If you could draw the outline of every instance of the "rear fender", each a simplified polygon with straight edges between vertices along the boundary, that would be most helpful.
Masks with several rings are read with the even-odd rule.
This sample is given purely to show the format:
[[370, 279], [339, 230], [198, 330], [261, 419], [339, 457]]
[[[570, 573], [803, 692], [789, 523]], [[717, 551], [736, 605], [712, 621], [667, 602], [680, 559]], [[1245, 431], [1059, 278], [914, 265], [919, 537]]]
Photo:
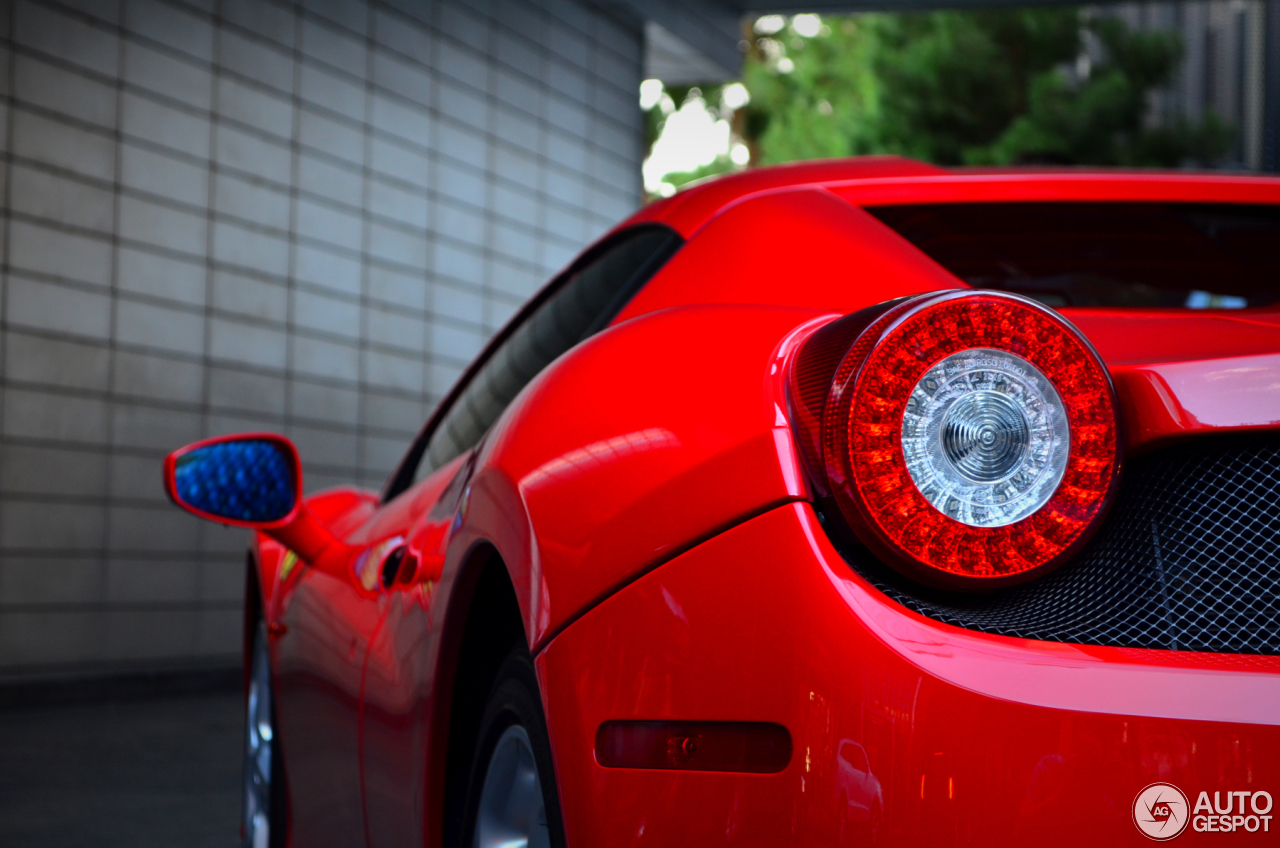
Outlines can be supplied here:
[[527, 386], [485, 439], [453, 513], [438, 583], [427, 602], [440, 629], [434, 643], [429, 802], [437, 821], [442, 821], [454, 682], [464, 632], [479, 575], [492, 554], [501, 557], [515, 590], [526, 638], [535, 654], [561, 629], [627, 583], [711, 535], [775, 506], [807, 496], [784, 412], [782, 360], [808, 332], [837, 316], [788, 308], [739, 306], [674, 308], [631, 321], [596, 336], [568, 353]]
[[886, 300], [927, 292], [968, 287], [897, 233], [864, 210], [822, 188], [809, 186], [762, 192], [731, 203], [709, 220], [654, 276], [614, 320], [615, 324], [659, 309], [695, 304], [764, 304], [816, 309], [847, 314]]
[[641, 574], [716, 533], [775, 506], [808, 497], [784, 412], [782, 360], [791, 344], [834, 315], [794, 307], [689, 306], [661, 311], [614, 327], [574, 349], [536, 379], [508, 409], [482, 447], [474, 475], [458, 509], [458, 530], [450, 545], [450, 560], [482, 541], [492, 542], [506, 564], [519, 600], [529, 643], [534, 651], [578, 615]]

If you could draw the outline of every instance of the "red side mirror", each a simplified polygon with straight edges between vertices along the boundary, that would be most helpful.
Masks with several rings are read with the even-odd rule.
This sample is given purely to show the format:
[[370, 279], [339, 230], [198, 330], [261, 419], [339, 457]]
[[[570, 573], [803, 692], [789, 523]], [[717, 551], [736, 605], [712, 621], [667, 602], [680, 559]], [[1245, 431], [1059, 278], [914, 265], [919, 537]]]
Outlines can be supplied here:
[[219, 523], [250, 528], [266, 533], [296, 553], [300, 558], [323, 569], [340, 567], [341, 554], [345, 547], [311, 514], [303, 500], [302, 473], [297, 450], [289, 438], [269, 433], [248, 433], [209, 439], [188, 445], [171, 453], [164, 462], [164, 481], [167, 494], [176, 505], [196, 516]]
[[295, 518], [301, 501], [302, 481], [300, 462], [294, 444], [284, 437], [267, 433], [250, 433], [209, 439], [180, 448], [166, 457], [164, 470], [166, 491], [175, 504], [199, 517], [223, 523], [265, 530], [287, 525]]

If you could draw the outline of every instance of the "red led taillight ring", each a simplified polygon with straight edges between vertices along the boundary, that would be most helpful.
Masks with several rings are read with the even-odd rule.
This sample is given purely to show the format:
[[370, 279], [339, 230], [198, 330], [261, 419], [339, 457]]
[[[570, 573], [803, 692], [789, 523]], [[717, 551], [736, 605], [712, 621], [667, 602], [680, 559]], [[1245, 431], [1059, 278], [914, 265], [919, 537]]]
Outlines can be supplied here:
[[[825, 469], [833, 496], [860, 540], [897, 567], [928, 583], [961, 588], [992, 588], [1024, 580], [1058, 565], [1088, 539], [1108, 505], [1118, 480], [1119, 462], [1115, 393], [1108, 373], [1089, 343], [1059, 315], [1028, 299], [997, 292], [962, 291], [919, 296], [895, 307], [862, 332], [837, 368], [825, 409], [822, 432]], [[918, 489], [909, 472], [902, 446], [903, 417], [907, 400], [924, 373], [947, 356], [970, 349], [995, 349], [1023, 357], [1045, 375], [1061, 397], [1069, 427], [1069, 452], [1062, 479], [1044, 505], [1018, 522], [996, 527], [979, 527], [957, 521], [937, 509]]]

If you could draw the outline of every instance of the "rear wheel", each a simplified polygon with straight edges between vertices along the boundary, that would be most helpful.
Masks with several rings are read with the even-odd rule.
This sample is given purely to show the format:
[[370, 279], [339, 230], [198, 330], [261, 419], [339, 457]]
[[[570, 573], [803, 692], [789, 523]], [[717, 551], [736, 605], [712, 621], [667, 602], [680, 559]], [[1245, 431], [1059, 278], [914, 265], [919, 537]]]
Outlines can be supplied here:
[[242, 839], [243, 848], [273, 848], [284, 845], [283, 785], [279, 741], [276, 734], [269, 652], [265, 625], [259, 621], [250, 656], [251, 666], [247, 693], [243, 780]]
[[485, 706], [469, 777], [463, 847], [476, 848], [522, 845], [532, 848], [563, 848], [564, 842], [548, 735], [532, 659], [523, 645], [512, 651], [501, 665]]

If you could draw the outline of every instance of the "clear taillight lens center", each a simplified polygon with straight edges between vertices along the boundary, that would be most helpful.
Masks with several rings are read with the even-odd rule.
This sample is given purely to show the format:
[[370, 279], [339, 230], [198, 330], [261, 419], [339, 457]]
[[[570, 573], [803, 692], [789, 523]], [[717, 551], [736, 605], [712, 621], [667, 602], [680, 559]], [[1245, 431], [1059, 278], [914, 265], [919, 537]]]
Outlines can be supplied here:
[[1037, 511], [1054, 493], [1062, 479], [1070, 452], [1069, 431], [1063, 401], [1047, 377], [1026, 359], [1006, 351], [979, 347], [954, 353], [937, 362], [922, 375], [909, 397], [903, 414], [902, 447], [907, 469], [918, 490], [936, 509], [955, 520], [974, 527], [998, 527], [1014, 523]]

